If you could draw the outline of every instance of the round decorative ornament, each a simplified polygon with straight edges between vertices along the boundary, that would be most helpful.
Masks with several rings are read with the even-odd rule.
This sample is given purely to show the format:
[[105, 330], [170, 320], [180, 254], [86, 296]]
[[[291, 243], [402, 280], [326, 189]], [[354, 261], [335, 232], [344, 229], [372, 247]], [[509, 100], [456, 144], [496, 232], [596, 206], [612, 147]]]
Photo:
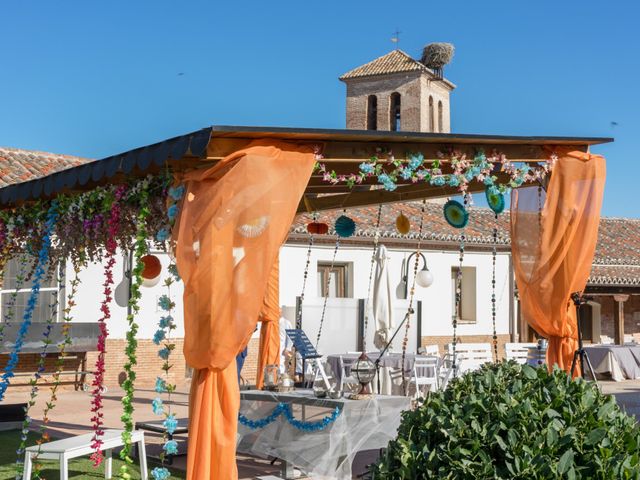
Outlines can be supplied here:
[[141, 258], [141, 261], [144, 265], [142, 273], [143, 283], [141, 284], [145, 287], [152, 287], [158, 284], [160, 280], [162, 268], [160, 260], [157, 256], [153, 255], [146, 255]]
[[269, 216], [261, 216], [251, 220], [244, 224], [237, 227], [237, 230], [240, 235], [245, 238], [255, 238], [261, 235], [267, 227], [269, 223]]
[[307, 230], [309, 234], [316, 235], [322, 235], [327, 234], [329, 230], [329, 226], [325, 223], [321, 222], [314, 222], [316, 221], [309, 223], [307, 226]]
[[345, 215], [341, 215], [335, 222], [335, 230], [337, 235], [341, 237], [349, 237], [354, 234], [356, 229], [356, 225], [354, 221], [349, 217]]
[[485, 193], [488, 205], [495, 212], [493, 213], [499, 214], [503, 212], [505, 207], [505, 202], [504, 195], [497, 191], [490, 191], [488, 188]]
[[469, 217], [468, 213], [464, 207], [461, 203], [455, 200], [449, 200], [444, 206], [443, 210], [445, 219], [452, 227], [461, 229], [467, 225]]
[[400, 213], [400, 214], [396, 219], [396, 228], [399, 234], [405, 235], [409, 233], [410, 229], [410, 222], [408, 218], [402, 213]]
[[353, 374], [360, 384], [360, 391], [350, 397], [355, 400], [370, 398], [371, 394], [369, 383], [374, 379], [376, 372], [375, 364], [371, 361], [364, 351], [350, 369], [352, 374]]

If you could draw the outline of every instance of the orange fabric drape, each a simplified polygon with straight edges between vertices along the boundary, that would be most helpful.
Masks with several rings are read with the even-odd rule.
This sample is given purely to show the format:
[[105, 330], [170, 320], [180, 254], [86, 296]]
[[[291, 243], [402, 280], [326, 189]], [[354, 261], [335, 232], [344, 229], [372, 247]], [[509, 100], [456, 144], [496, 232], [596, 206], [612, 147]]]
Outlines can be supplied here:
[[260, 316], [261, 326], [258, 361], [256, 377], [256, 385], [259, 390], [263, 387], [264, 379], [263, 372], [266, 365], [280, 364], [280, 344], [279, 323], [280, 315], [279, 290], [279, 258], [276, 258], [271, 273], [264, 299], [262, 310]]
[[[524, 188], [512, 192], [511, 223], [512, 256], [523, 317], [537, 332], [548, 339], [547, 363], [550, 367], [556, 364], [568, 371], [577, 345], [577, 326], [575, 308], [570, 297], [572, 293], [584, 291], [590, 272], [595, 251], [606, 173], [605, 159], [601, 156], [566, 150], [560, 152], [546, 192], [541, 190], [540, 196], [537, 188]], [[540, 214], [538, 207], [540, 203], [544, 206]]]
[[251, 146], [226, 157], [210, 169], [190, 172], [183, 176], [186, 192], [174, 234], [177, 266], [184, 282], [185, 356], [187, 362], [195, 371], [190, 398], [190, 440], [188, 449], [187, 476], [188, 480], [236, 480], [235, 451], [239, 395], [234, 357], [245, 347], [255, 328], [263, 303], [269, 278], [280, 247], [286, 238], [300, 200], [311, 174], [315, 159], [312, 149], [283, 143], [254, 142]]

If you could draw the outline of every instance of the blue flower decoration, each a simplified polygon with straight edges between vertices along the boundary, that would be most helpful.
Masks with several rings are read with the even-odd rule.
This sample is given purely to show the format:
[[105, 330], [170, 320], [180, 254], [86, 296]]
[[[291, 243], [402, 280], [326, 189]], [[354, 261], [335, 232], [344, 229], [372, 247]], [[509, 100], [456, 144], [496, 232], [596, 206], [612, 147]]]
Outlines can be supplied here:
[[165, 480], [169, 479], [171, 475], [169, 471], [169, 470], [164, 467], [155, 467], [151, 472], [151, 474], [154, 480]]
[[411, 170], [415, 170], [421, 166], [423, 162], [424, 158], [422, 154], [420, 153], [418, 154], [412, 154], [409, 158], [409, 160], [408, 165]]
[[159, 357], [164, 360], [168, 360], [169, 357], [171, 353], [170, 349], [166, 347], [163, 348], [158, 351], [158, 353]]
[[165, 331], [163, 330], [157, 330], [154, 335], [153, 340], [153, 342], [157, 345], [159, 345], [163, 339], [164, 340], [166, 338]]
[[173, 322], [173, 317], [170, 315], [166, 316], [162, 316], [159, 322], [159, 327], [163, 329], [168, 328], [173, 325], [172, 320]]
[[502, 213], [505, 207], [505, 200], [503, 195], [494, 187], [489, 189], [485, 190], [486, 199], [489, 206], [496, 214]]
[[159, 297], [158, 302], [158, 306], [162, 309], [166, 311], [170, 311], [171, 310], [173, 305], [172, 304], [171, 300], [167, 295], [163, 295]]
[[455, 200], [450, 200], [445, 204], [443, 209], [445, 218], [450, 225], [455, 228], [463, 228], [467, 225], [469, 217], [468, 213], [465, 209], [463, 205], [459, 202]]
[[342, 215], [336, 220], [335, 225], [335, 230], [338, 236], [343, 237], [349, 237], [354, 234], [356, 229], [356, 225], [354, 221], [350, 218], [344, 215]]
[[178, 186], [169, 188], [168, 195], [174, 200], [179, 200], [183, 197], [185, 192], [185, 188], [183, 184]]
[[172, 264], [169, 265], [168, 270], [170, 274], [174, 276], [174, 278], [176, 281], [180, 280], [180, 278], [177, 267], [176, 265], [172, 263]]
[[[163, 393], [167, 392], [166, 382], [163, 378], [157, 377], [154, 389], [157, 393]], [[160, 400], [159, 397], [158, 400]]]
[[175, 417], [175, 415], [170, 415], [164, 420], [163, 425], [170, 436], [174, 433], [177, 427], [178, 423]]
[[176, 455], [178, 452], [177, 446], [177, 442], [174, 440], [169, 440], [163, 445], [163, 449], [167, 455]]
[[439, 175], [431, 178], [430, 183], [435, 186], [444, 186], [446, 182], [446, 180], [444, 176], [443, 175]]
[[457, 176], [456, 175], [452, 175], [449, 177], [448, 184], [451, 187], [455, 187], [459, 186], [460, 182]]
[[152, 402], [152, 409], [154, 414], [157, 415], [161, 415], [164, 413], [164, 409], [162, 399], [158, 397], [156, 397]]
[[178, 212], [178, 208], [176, 204], [173, 204], [168, 208], [167, 213], [169, 220], [173, 221], [176, 217]]
[[166, 228], [162, 228], [164, 229], [159, 230], [156, 235], [156, 240], [163, 242], [167, 240], [170, 236], [170, 231]]
[[359, 165], [359, 167], [360, 171], [365, 174], [369, 174], [373, 173], [374, 169], [374, 167], [373, 163], [364, 162]]
[[401, 176], [404, 180], [408, 180], [411, 179], [413, 175], [413, 171], [411, 169], [406, 168], [401, 172]]

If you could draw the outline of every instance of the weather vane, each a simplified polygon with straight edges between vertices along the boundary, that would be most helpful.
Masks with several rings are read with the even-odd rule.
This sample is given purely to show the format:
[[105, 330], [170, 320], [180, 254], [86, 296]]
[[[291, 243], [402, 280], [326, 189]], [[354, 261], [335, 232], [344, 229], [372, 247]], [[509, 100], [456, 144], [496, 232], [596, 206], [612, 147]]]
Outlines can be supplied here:
[[400, 32], [397, 27], [394, 33], [393, 31], [393, 35], [391, 38], [391, 42], [397, 44], [399, 44], [399, 36], [401, 32]]

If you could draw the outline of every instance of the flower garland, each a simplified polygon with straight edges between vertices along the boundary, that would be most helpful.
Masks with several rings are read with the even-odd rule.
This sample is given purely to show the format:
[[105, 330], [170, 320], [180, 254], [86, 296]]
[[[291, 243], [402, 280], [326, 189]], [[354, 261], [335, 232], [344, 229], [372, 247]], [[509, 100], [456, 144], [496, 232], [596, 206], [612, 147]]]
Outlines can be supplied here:
[[4, 338], [4, 330], [6, 326], [10, 325], [15, 314], [15, 306], [19, 292], [27, 281], [30, 279], [31, 275], [28, 275], [28, 260], [29, 256], [25, 255], [19, 255], [19, 264], [18, 271], [16, 275], [16, 280], [15, 289], [11, 292], [8, 303], [3, 308], [4, 312], [3, 317], [3, 322], [0, 323], [0, 343]]
[[74, 262], [73, 266], [74, 270], [74, 277], [70, 282], [70, 291], [66, 299], [66, 305], [63, 311], [63, 323], [61, 328], [63, 339], [58, 346], [58, 358], [56, 362], [56, 369], [53, 375], [53, 384], [51, 388], [49, 401], [45, 403], [45, 408], [43, 414], [43, 420], [40, 429], [40, 437], [36, 442], [38, 449], [34, 457], [34, 477], [39, 479], [42, 466], [37, 460], [41, 450], [41, 445], [49, 441], [50, 439], [47, 429], [50, 420], [49, 415], [56, 405], [57, 398], [56, 394], [61, 382], [60, 377], [66, 356], [66, 347], [72, 344], [71, 331], [71, 322], [73, 318], [70, 313], [75, 305], [75, 298], [80, 282], [79, 276], [84, 263], [80, 263]]
[[[164, 466], [166, 457], [177, 453], [177, 444], [172, 437], [177, 427], [178, 422], [171, 409], [171, 395], [176, 389], [175, 384], [170, 384], [169, 373], [172, 366], [170, 362], [170, 355], [176, 346], [171, 339], [171, 333], [176, 327], [172, 314], [175, 304], [171, 299], [171, 287], [175, 282], [180, 280], [176, 265], [172, 262], [168, 268], [170, 276], [165, 279], [166, 294], [161, 296], [158, 301], [158, 305], [164, 314], [160, 319], [153, 340], [156, 345], [163, 345], [157, 353], [163, 362], [162, 367], [166, 379], [157, 376], [155, 387], [157, 395], [152, 402], [152, 408], [155, 415], [164, 415], [163, 450], [160, 456], [162, 466], [154, 468], [151, 472], [154, 480], [164, 480], [170, 478], [170, 471]], [[169, 240], [171, 229], [175, 223], [179, 209], [178, 203], [184, 195], [186, 189], [182, 184], [168, 189], [167, 225], [158, 232], [155, 240], [165, 243]], [[161, 395], [167, 392], [167, 408], [165, 411]], [[173, 245], [168, 245], [171, 250]]]
[[291, 405], [286, 403], [280, 402], [272, 412], [266, 417], [256, 420], [252, 420], [241, 414], [238, 416], [239, 423], [253, 430], [264, 428], [275, 421], [282, 414], [289, 424], [299, 430], [307, 432], [317, 432], [325, 429], [331, 424], [336, 421], [341, 413], [340, 407], [335, 407], [331, 414], [320, 420], [310, 422], [298, 420], [293, 416]]
[[[50, 314], [46, 322], [43, 334], [43, 346], [38, 359], [36, 371], [34, 375], [30, 380], [30, 384], [31, 388], [28, 402], [24, 412], [25, 415], [23, 420], [19, 447], [16, 451], [17, 456], [16, 465], [16, 480], [20, 480], [23, 478], [24, 456], [27, 440], [32, 419], [29, 414], [31, 408], [35, 405], [37, 396], [39, 391], [38, 386], [38, 382], [45, 371], [45, 365], [48, 349], [52, 342], [50, 336], [53, 326], [57, 319], [58, 314], [59, 300], [57, 292], [53, 296], [53, 301], [49, 306], [51, 310]], [[60, 278], [57, 278], [58, 283], [61, 283]]]
[[102, 463], [104, 456], [102, 452], [103, 441], [101, 439], [104, 433], [103, 428], [102, 397], [105, 368], [106, 340], [108, 335], [107, 322], [111, 317], [109, 304], [112, 300], [113, 268], [116, 262], [115, 255], [117, 248], [117, 239], [120, 223], [120, 201], [124, 193], [124, 187], [120, 186], [116, 189], [114, 200], [110, 207], [110, 212], [108, 216], [108, 229], [109, 235], [106, 246], [104, 273], [105, 279], [103, 284], [104, 294], [100, 309], [102, 315], [98, 321], [100, 331], [97, 344], [98, 354], [95, 365], [91, 406], [93, 428], [94, 432], [91, 447], [95, 450], [91, 456], [95, 468]]
[[14, 375], [14, 370], [18, 362], [18, 355], [22, 348], [26, 334], [30, 326], [40, 291], [41, 282], [45, 274], [45, 267], [49, 260], [49, 251], [51, 243], [51, 235], [58, 217], [57, 206], [57, 202], [53, 201], [47, 213], [47, 217], [41, 246], [38, 253], [38, 259], [31, 290], [27, 303], [22, 322], [19, 329], [16, 340], [8, 361], [4, 369], [4, 373], [0, 381], [0, 401], [4, 399], [5, 392], [8, 387], [10, 380]]
[[[333, 170], [328, 170], [325, 164], [316, 163], [315, 171], [322, 174], [324, 181], [333, 184], [345, 183], [349, 188], [373, 178], [388, 191], [396, 190], [399, 181], [415, 183], [426, 182], [434, 186], [446, 186], [457, 188], [461, 194], [468, 192], [469, 186], [475, 180], [490, 189], [504, 194], [524, 183], [536, 182], [545, 178], [552, 169], [558, 157], [554, 153], [543, 165], [534, 167], [527, 164], [519, 166], [509, 161], [504, 154], [495, 151], [488, 157], [480, 148], [472, 158], [468, 158], [466, 153], [456, 150], [437, 153], [437, 158], [430, 162], [424, 158], [423, 153], [410, 153], [407, 160], [396, 159], [391, 152], [383, 152], [379, 149], [377, 153], [383, 155], [382, 159], [375, 155], [359, 165], [359, 172], [348, 175], [338, 174]], [[509, 176], [508, 182], [500, 182], [495, 172], [503, 172]], [[451, 168], [451, 173], [443, 173], [443, 166], [446, 162]]]
[[147, 232], [146, 222], [151, 212], [147, 206], [149, 198], [148, 183], [143, 183], [140, 187], [139, 199], [140, 205], [136, 223], [136, 232], [133, 250], [135, 267], [132, 272], [132, 278], [129, 305], [132, 311], [127, 317], [128, 328], [126, 336], [127, 343], [125, 351], [127, 357], [127, 361], [124, 366], [126, 377], [122, 385], [124, 392], [122, 399], [123, 412], [121, 417], [124, 427], [122, 435], [123, 447], [120, 453], [120, 457], [124, 462], [120, 470], [120, 477], [129, 480], [131, 476], [128, 471], [128, 465], [134, 463], [130, 455], [131, 449], [131, 435], [134, 426], [132, 417], [134, 409], [133, 405], [134, 385], [136, 375], [134, 368], [137, 364], [136, 352], [137, 348], [136, 336], [138, 328], [135, 318], [139, 311], [139, 301], [141, 297], [140, 289], [143, 282], [142, 273], [144, 266], [140, 259], [147, 253]]
[[[177, 453], [177, 445], [172, 437], [177, 427], [177, 420], [171, 409], [171, 394], [175, 391], [176, 385], [169, 383], [169, 372], [172, 366], [169, 361], [170, 356], [176, 345], [171, 340], [171, 333], [176, 327], [172, 314], [175, 304], [171, 299], [171, 285], [179, 279], [174, 263], [168, 268], [172, 276], [166, 279], [164, 284], [167, 290], [166, 294], [161, 296], [158, 302], [159, 306], [165, 314], [160, 318], [158, 327], [153, 340], [156, 345], [164, 345], [158, 352], [158, 356], [163, 360], [162, 368], [166, 378], [157, 377], [155, 387], [157, 395], [152, 402], [153, 414], [164, 416], [163, 425], [166, 429], [163, 433], [163, 451], [160, 456], [162, 466], [154, 468], [151, 473], [155, 480], [163, 480], [170, 477], [170, 473], [164, 465], [166, 457]], [[165, 410], [161, 395], [167, 392], [167, 409]]]

